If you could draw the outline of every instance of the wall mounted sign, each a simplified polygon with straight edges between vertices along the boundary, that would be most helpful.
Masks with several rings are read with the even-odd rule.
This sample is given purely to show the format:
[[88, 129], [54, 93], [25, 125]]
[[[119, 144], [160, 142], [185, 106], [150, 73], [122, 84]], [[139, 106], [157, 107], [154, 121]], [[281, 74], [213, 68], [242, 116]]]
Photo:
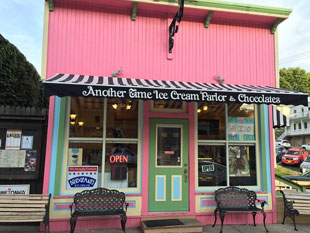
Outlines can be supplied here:
[[97, 188], [98, 178], [98, 166], [68, 166], [67, 175], [67, 188], [68, 190], [81, 189], [90, 189]]
[[22, 185], [0, 185], [0, 195], [12, 195], [19, 194], [28, 195], [30, 191], [30, 185], [28, 184], [24, 184]]

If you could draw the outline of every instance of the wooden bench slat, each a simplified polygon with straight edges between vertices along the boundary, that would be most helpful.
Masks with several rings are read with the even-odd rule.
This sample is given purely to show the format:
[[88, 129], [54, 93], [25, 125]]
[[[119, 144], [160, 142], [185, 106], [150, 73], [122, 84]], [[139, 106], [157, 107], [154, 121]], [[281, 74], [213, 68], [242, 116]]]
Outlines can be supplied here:
[[43, 221], [43, 218], [36, 218], [38, 217], [34, 218], [29, 217], [25, 218], [13, 218], [13, 217], [9, 219], [8, 218], [4, 219], [0, 218], [0, 222], [39, 222]]
[[45, 212], [19, 212], [12, 211], [8, 212], [0, 212], [0, 216], [18, 216], [16, 215], [24, 216], [22, 215], [27, 216], [25, 215], [30, 216], [44, 216], [45, 214]]
[[1, 204], [0, 202], [0, 208], [6, 207], [13, 208], [17, 207], [32, 208], [30, 207], [35, 208], [45, 208], [45, 204], [37, 203], [38, 204], [34, 203], [19, 203], [9, 204], [11, 203], [5, 204]]
[[17, 211], [22, 212], [22, 211], [26, 212], [33, 211], [44, 211], [45, 213], [45, 208], [2, 208], [4, 209], [0, 209], [0, 212], [15, 211]]
[[[21, 203], [26, 203], [33, 204], [31, 203], [38, 204], [47, 204], [48, 202], [48, 200], [27, 200], [27, 202], [24, 201], [26, 200], [14, 200], [14, 204]], [[8, 200], [4, 200], [0, 199], [0, 204], [7, 204], [8, 202]]]
[[49, 198], [49, 196], [47, 195], [39, 196], [41, 195], [30, 194], [32, 195], [0, 195], [0, 199], [3, 200], [9, 200], [13, 201], [14, 200], [48, 200]]

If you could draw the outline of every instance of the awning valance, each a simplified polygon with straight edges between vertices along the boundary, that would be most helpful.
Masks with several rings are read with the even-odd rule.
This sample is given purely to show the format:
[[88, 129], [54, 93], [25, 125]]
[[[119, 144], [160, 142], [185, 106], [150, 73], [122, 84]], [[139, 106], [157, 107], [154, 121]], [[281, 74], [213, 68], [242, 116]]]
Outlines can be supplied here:
[[92, 97], [115, 98], [126, 99], [161, 100], [189, 101], [202, 102], [237, 103], [269, 104], [273, 104], [277, 105], [281, 104], [290, 105], [303, 105], [307, 106], [307, 94], [303, 93], [265, 86], [243, 85], [222, 84], [174, 81], [160, 80], [133, 79], [127, 78], [109, 77], [66, 74], [57, 74], [44, 82], [44, 89], [46, 97], [54, 95], [61, 97], [65, 96], [78, 97]]
[[276, 107], [274, 107], [272, 108], [273, 114], [273, 128], [278, 128], [285, 127], [290, 125], [289, 122], [289, 118], [288, 118], [278, 110], [277, 111]]

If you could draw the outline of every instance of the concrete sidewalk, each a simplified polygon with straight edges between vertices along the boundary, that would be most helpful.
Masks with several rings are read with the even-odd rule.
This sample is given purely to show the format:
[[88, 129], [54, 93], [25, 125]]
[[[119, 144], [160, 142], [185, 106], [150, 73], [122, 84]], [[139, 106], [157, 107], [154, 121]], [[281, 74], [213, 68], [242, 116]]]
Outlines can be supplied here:
[[[256, 227], [252, 225], [224, 225], [223, 229], [223, 233], [266, 233], [263, 225], [257, 225]], [[0, 233], [5, 232], [10, 233], [14, 232], [23, 233], [25, 232], [30, 233], [39, 233], [39, 226], [24, 226], [20, 225], [16, 226], [7, 226], [0, 224]], [[269, 233], [291, 233], [295, 232], [293, 224], [284, 224], [286, 225], [278, 224], [267, 224], [267, 228], [269, 231]], [[75, 231], [75, 233], [120, 233], [124, 232], [120, 229], [103, 229], [99, 230]], [[211, 225], [206, 225], [208, 226], [204, 226], [203, 233], [220, 233], [220, 225], [216, 225], [213, 229]], [[308, 224], [297, 224], [298, 233], [310, 233], [310, 219]], [[127, 228], [125, 233], [142, 233], [142, 230], [139, 228]], [[58, 233], [64, 233], [63, 231]], [[70, 231], [65, 231], [67, 233]]]

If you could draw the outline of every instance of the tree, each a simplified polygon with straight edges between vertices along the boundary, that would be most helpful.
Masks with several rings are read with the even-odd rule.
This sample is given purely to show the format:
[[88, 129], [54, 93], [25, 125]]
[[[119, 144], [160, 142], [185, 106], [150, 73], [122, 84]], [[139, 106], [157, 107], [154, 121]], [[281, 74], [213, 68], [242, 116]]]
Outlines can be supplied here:
[[296, 68], [284, 68], [280, 69], [280, 87], [285, 89], [298, 91], [308, 93], [309, 96], [310, 94], [310, 73], [308, 73], [303, 69], [302, 69], [298, 67]]
[[16, 47], [7, 40], [0, 34], [0, 101], [0, 105], [20, 106], [29, 107], [46, 107], [48, 102], [46, 98], [43, 95], [43, 84], [38, 73], [35, 68]]

